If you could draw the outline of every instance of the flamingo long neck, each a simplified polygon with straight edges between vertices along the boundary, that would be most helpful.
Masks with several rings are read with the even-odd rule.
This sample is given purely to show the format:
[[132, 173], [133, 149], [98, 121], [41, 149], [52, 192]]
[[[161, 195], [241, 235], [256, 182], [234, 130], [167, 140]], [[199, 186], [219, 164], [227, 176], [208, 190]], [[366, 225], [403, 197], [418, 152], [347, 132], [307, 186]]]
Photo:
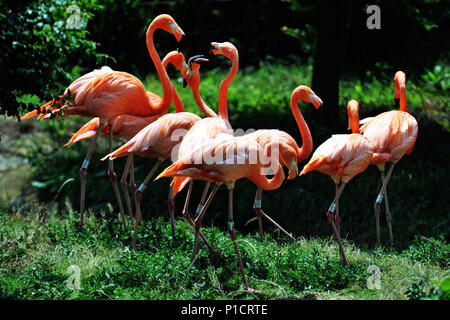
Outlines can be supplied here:
[[226, 78], [222, 81], [220, 87], [219, 91], [218, 112], [219, 117], [228, 121], [228, 108], [227, 103], [228, 89], [230, 84], [233, 80], [238, 72], [238, 68], [239, 60], [237, 55], [235, 55], [230, 59], [232, 62], [232, 66], [230, 71]]
[[407, 106], [406, 93], [406, 87], [404, 83], [401, 83], [400, 86], [400, 110], [406, 112], [408, 112]]
[[[175, 87], [172, 82], [170, 84], [172, 92], [172, 97], [175, 107], [175, 111], [176, 113], [185, 111], [183, 103]], [[166, 71], [167, 73], [167, 68], [170, 61], [169, 61], [166, 59], [165, 59], [162, 61], [163, 67]]]
[[172, 93], [172, 97], [175, 107], [175, 111], [176, 113], [185, 111], [183, 103], [174, 85], [172, 84], [171, 83]]
[[300, 111], [298, 106], [298, 102], [301, 98], [297, 95], [293, 95], [291, 99], [291, 106], [292, 112], [299, 128], [303, 142], [302, 147], [297, 150], [297, 163], [299, 163], [306, 159], [312, 151], [313, 147], [312, 135], [306, 122]]
[[359, 128], [359, 110], [356, 108], [349, 108], [348, 111], [349, 129], [353, 130], [352, 131], [352, 133], [360, 133]]
[[170, 106], [172, 102], [172, 92], [171, 83], [166, 71], [163, 66], [160, 58], [155, 48], [154, 44], [153, 37], [155, 30], [160, 28], [158, 23], [151, 23], [147, 31], [146, 36], [146, 40], [148, 51], [153, 62], [155, 66], [163, 88], [163, 96], [161, 101], [155, 106], [153, 106], [155, 113], [161, 113], [166, 112]]
[[201, 97], [199, 90], [200, 78], [198, 78], [198, 80], [191, 88], [191, 90], [193, 94], [194, 99], [198, 107], [201, 111], [206, 117], [217, 117], [217, 114], [208, 106], [206, 104]]
[[271, 179], [267, 178], [264, 174], [261, 173], [261, 168], [258, 168], [258, 173], [251, 178], [252, 182], [253, 182], [259, 187], [265, 190], [271, 190], [276, 189], [281, 186], [282, 183], [285, 177], [284, 172], [281, 165], [277, 164], [278, 168], [277, 172], [275, 174]]

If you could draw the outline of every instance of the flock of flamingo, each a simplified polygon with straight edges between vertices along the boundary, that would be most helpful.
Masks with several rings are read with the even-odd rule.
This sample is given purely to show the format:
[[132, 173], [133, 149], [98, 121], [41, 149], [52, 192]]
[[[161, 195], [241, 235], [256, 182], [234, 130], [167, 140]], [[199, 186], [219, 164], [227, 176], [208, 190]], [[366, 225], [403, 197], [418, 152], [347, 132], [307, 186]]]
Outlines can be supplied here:
[[[391, 246], [393, 242], [390, 214], [386, 188], [395, 165], [404, 155], [412, 152], [418, 133], [418, 124], [415, 118], [408, 113], [405, 84], [405, 74], [399, 70], [395, 75], [395, 103], [401, 109], [381, 113], [375, 117], [359, 120], [359, 106], [357, 100], [351, 100], [347, 105], [350, 134], [335, 134], [319, 146], [300, 173], [297, 166], [309, 156], [314, 147], [310, 130], [298, 107], [299, 100], [312, 103], [316, 109], [322, 105], [322, 101], [308, 86], [300, 85], [293, 90], [290, 103], [293, 115], [299, 128], [303, 143], [301, 148], [292, 136], [281, 130], [259, 130], [243, 136], [234, 136], [228, 118], [227, 96], [229, 87], [238, 72], [238, 52], [235, 46], [229, 42], [210, 44], [213, 55], [222, 55], [231, 61], [231, 71], [221, 83], [218, 100], [218, 115], [200, 97], [200, 64], [208, 60], [202, 55], [193, 56], [186, 62], [182, 52], [172, 51], [161, 61], [154, 45], [153, 35], [156, 30], [160, 29], [173, 34], [178, 42], [185, 34], [170, 15], [163, 14], [156, 17], [149, 26], [146, 35], [147, 47], [162, 84], [163, 93], [162, 97], [146, 90], [141, 81], [129, 73], [114, 71], [108, 67], [85, 74], [73, 82], [65, 91], [63, 95], [24, 115], [22, 119], [35, 116], [39, 119], [48, 119], [69, 115], [80, 115], [93, 118], [74, 134], [67, 145], [89, 138], [93, 138], [79, 172], [81, 180], [80, 226], [83, 227], [87, 170], [99, 135], [109, 138], [110, 153], [101, 160], [108, 159], [108, 175], [114, 189], [123, 225], [126, 226], [125, 213], [112, 160], [118, 157], [127, 157], [124, 171], [120, 181], [129, 215], [134, 224], [133, 248], [136, 248], [138, 226], [142, 219], [140, 207], [144, 190], [163, 162], [174, 155], [173, 163], [155, 178], [172, 177], [168, 202], [174, 239], [174, 196], [188, 184], [188, 190], [183, 211], [183, 215], [195, 230], [192, 260], [197, 256], [200, 236], [213, 253], [216, 249], [209, 243], [201, 231], [202, 220], [220, 185], [225, 184], [228, 190], [228, 229], [238, 260], [243, 283], [247, 291], [256, 292], [248, 284], [236, 238], [233, 214], [233, 191], [236, 181], [242, 178], [250, 179], [257, 187], [253, 208], [257, 214], [260, 238], [263, 237], [262, 218], [267, 219], [292, 240], [292, 236], [262, 210], [262, 190], [273, 190], [279, 188], [285, 178], [283, 167], [288, 169], [288, 180], [315, 170], [330, 176], [336, 185], [336, 194], [326, 214], [338, 244], [342, 265], [349, 265], [341, 243], [340, 232], [339, 199], [346, 184], [356, 175], [364, 171], [371, 164], [377, 165], [381, 173], [382, 185], [374, 206], [378, 247], [380, 243], [379, 217], [381, 202], [385, 200], [387, 222]], [[206, 118], [184, 111], [184, 106], [166, 71], [169, 62], [176, 67], [191, 90], [196, 103]], [[133, 155], [157, 159], [156, 163], [139, 187], [135, 184]], [[194, 180], [207, 181], [194, 219], [189, 215], [188, 208]], [[129, 141], [116, 150], [112, 151], [112, 138], [123, 138]], [[128, 189], [128, 175], [129, 184], [135, 205], [134, 216]], [[173, 101], [176, 113], [167, 113]], [[392, 163], [385, 175], [385, 164], [388, 162]], [[274, 176], [269, 179], [263, 172], [271, 172]], [[221, 160], [207, 162], [208, 156]], [[211, 182], [215, 184], [208, 197]], [[262, 161], [264, 157], [270, 157], [270, 162]]]

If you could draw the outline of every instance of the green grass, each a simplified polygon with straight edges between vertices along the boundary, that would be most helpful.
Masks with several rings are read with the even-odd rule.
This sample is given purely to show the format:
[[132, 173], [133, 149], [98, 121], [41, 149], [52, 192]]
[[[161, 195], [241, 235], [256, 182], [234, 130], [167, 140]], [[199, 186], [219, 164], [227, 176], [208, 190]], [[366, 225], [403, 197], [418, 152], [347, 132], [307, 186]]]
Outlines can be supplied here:
[[[344, 241], [344, 248], [350, 263], [349, 267], [341, 267], [335, 242], [332, 238], [314, 239], [297, 238], [294, 243], [267, 233], [261, 244], [255, 235], [237, 236], [250, 286], [261, 290], [260, 295], [244, 292], [231, 240], [227, 234], [214, 227], [204, 227], [204, 234], [221, 253], [210, 255], [203, 243], [194, 264], [189, 263], [194, 234], [191, 229], [183, 220], [177, 220], [175, 243], [172, 247], [170, 224], [159, 218], [148, 221], [141, 227], [138, 251], [130, 250], [132, 230], [124, 231], [118, 221], [112, 221], [111, 213], [104, 212], [96, 217], [89, 215], [84, 229], [80, 231], [77, 226], [78, 218], [74, 212], [70, 211], [57, 216], [37, 206], [30, 215], [7, 214], [4, 210], [0, 214], [0, 297], [10, 299], [286, 299], [393, 299], [426, 298], [443, 296], [435, 282], [449, 276], [449, 246], [441, 239], [416, 240], [408, 249], [400, 253], [393, 253], [383, 250], [363, 250], [350, 241]], [[380, 289], [369, 289], [366, 284], [373, 271], [367, 272], [370, 265], [380, 270]], [[72, 267], [80, 270], [80, 289], [70, 289], [66, 282], [73, 274]]]

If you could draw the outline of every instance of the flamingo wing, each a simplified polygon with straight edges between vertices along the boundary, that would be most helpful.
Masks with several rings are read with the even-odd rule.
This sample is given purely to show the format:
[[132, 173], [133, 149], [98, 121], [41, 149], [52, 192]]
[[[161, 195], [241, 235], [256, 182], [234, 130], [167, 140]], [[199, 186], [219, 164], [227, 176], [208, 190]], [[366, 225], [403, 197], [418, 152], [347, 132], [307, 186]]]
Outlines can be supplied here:
[[364, 125], [360, 129], [364, 136], [372, 142], [374, 149], [374, 159], [371, 163], [376, 164], [388, 161], [396, 162], [402, 158], [404, 154], [408, 154], [412, 152], [417, 138], [418, 130], [418, 124], [415, 118], [406, 112], [395, 110], [385, 112], [375, 117]]
[[337, 184], [341, 181], [346, 183], [357, 174], [365, 170], [370, 163], [373, 155], [373, 148], [370, 142], [365, 138], [359, 134], [341, 135], [334, 135], [318, 147], [314, 153], [310, 161], [304, 167], [300, 175], [314, 170], [330, 175]]
[[179, 112], [181, 113], [169, 114], [162, 116], [155, 121], [151, 123], [144, 128], [130, 140], [121, 147], [104, 157], [102, 160], [109, 158], [113, 159], [117, 157], [124, 156], [130, 154], [134, 154], [145, 157], [157, 157], [161, 159], [167, 159], [171, 154], [172, 149], [178, 144], [184, 133], [198, 121], [200, 120], [200, 117], [194, 114], [186, 112]]

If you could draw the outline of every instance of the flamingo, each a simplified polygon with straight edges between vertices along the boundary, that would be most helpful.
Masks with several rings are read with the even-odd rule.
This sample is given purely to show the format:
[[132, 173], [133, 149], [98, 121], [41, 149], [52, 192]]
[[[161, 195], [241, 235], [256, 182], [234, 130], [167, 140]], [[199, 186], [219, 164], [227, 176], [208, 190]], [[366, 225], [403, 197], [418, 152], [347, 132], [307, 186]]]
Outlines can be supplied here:
[[[162, 100], [154, 94], [148, 94], [142, 82], [132, 75], [124, 72], [113, 71], [109, 68], [104, 68], [90, 72], [76, 80], [66, 89], [61, 99], [62, 107], [53, 111], [56, 113], [68, 115], [72, 114], [90, 117], [97, 117], [101, 120], [99, 127], [89, 148], [85, 159], [80, 169], [81, 186], [80, 207], [80, 227], [84, 226], [83, 221], [85, 201], [85, 189], [87, 174], [87, 169], [99, 135], [103, 127], [107, 122], [112, 128], [112, 119], [117, 116], [127, 114], [142, 117], [146, 117], [167, 112], [172, 100], [171, 82], [162, 64], [154, 45], [153, 38], [154, 33], [158, 28], [174, 35], [178, 42], [185, 34], [170, 15], [163, 14], [156, 17], [149, 26], [146, 33], [146, 41], [148, 50], [163, 86], [163, 95]], [[121, 200], [112, 161], [109, 161], [109, 174], [120, 208]], [[36, 113], [44, 111], [58, 102], [52, 101], [39, 108]], [[111, 128], [109, 137], [110, 149], [112, 149], [112, 130]], [[122, 223], [126, 226], [123, 208], [121, 208]], [[63, 102], [69, 102], [66, 106]]]
[[[385, 197], [386, 215], [386, 219], [388, 227], [391, 248], [393, 251], [394, 245], [391, 223], [391, 216], [388, 203], [386, 188], [395, 165], [405, 154], [409, 155], [413, 149], [417, 138], [418, 130], [418, 124], [416, 119], [408, 113], [406, 95], [406, 76], [404, 72], [399, 71], [394, 75], [395, 87], [394, 97], [397, 107], [399, 104], [400, 110], [395, 110], [384, 112], [366, 122], [360, 129], [361, 133], [372, 142], [374, 149], [374, 155], [371, 164], [377, 165], [380, 171], [382, 182], [382, 186], [375, 202], [374, 207], [376, 223], [377, 246], [380, 247], [380, 238], [379, 215], [381, 202]], [[391, 162], [388, 172], [385, 177], [385, 163]]]
[[[284, 131], [276, 130], [258, 130], [245, 136], [249, 139], [255, 139], [263, 148], [268, 144], [272, 144], [278, 148], [280, 156], [280, 163], [289, 169], [288, 179], [294, 179], [298, 174], [297, 163], [303, 162], [309, 155], [312, 151], [313, 147], [313, 143], [311, 134], [307, 124], [300, 111], [298, 105], [299, 100], [312, 103], [316, 109], [322, 105], [322, 101], [308, 86], [300, 85], [291, 93], [291, 109], [300, 131], [302, 137], [303, 145], [299, 148], [294, 138]], [[295, 239], [282, 228], [261, 209], [262, 188], [258, 188], [256, 194], [253, 208], [258, 218], [260, 241], [263, 241], [262, 218], [263, 217], [280, 229], [286, 236], [293, 240]]]
[[[135, 155], [152, 158], [159, 158], [151, 170], [136, 192], [136, 214], [135, 229], [133, 243], [133, 248], [136, 249], [137, 237], [137, 229], [138, 223], [141, 219], [141, 214], [140, 205], [143, 193], [148, 183], [162, 163], [172, 155], [172, 149], [180, 143], [178, 137], [183, 138], [181, 134], [190, 129], [196, 123], [202, 119], [193, 113], [185, 112], [183, 107], [183, 110], [174, 114], [167, 114], [159, 118], [142, 129], [131, 139], [121, 147], [105, 156], [102, 160], [132, 155]], [[195, 58], [189, 60], [189, 68], [192, 68], [188, 74], [187, 81], [190, 82], [193, 73], [192, 69], [197, 73], [201, 62], [209, 61], [201, 56], [195, 56]], [[215, 113], [205, 105], [201, 105], [200, 110], [208, 117], [214, 117]], [[171, 218], [172, 224], [172, 232], [174, 233], [173, 214]]]
[[351, 124], [352, 134], [342, 134], [334, 135], [323, 143], [317, 148], [309, 162], [304, 166], [300, 176], [314, 170], [328, 175], [334, 180], [336, 187], [336, 193], [334, 199], [331, 203], [326, 215], [338, 243], [341, 261], [343, 265], [348, 265], [343, 249], [338, 228], [340, 223], [339, 213], [337, 211], [339, 199], [346, 184], [356, 175], [366, 170], [372, 159], [373, 155], [373, 147], [371, 142], [365, 137], [359, 133], [358, 102], [352, 99], [348, 104], [349, 123]]
[[[229, 73], [221, 83], [219, 88], [218, 111], [218, 116], [205, 118], [195, 124], [185, 135], [178, 151], [178, 158], [185, 157], [200, 147], [204, 142], [214, 138], [219, 133], [231, 133], [231, 126], [228, 119], [228, 107], [227, 102], [228, 88], [238, 72], [239, 57], [237, 48], [232, 43], [228, 42], [219, 43], [217, 42], [211, 42], [211, 50], [214, 55], [222, 55], [231, 60], [232, 65]], [[172, 180], [173, 196], [175, 197], [177, 193], [183, 189], [189, 181], [188, 190], [183, 211], [185, 217], [189, 216], [188, 209], [193, 183], [192, 179], [188, 177], [177, 177]], [[191, 89], [194, 99], [199, 107], [207, 108], [207, 106], [201, 97], [199, 92], [200, 78], [198, 71], [188, 84]], [[197, 209], [197, 215], [201, 210], [210, 184], [208, 181], [203, 192], [201, 201]]]
[[[132, 138], [142, 129], [162, 116], [162, 113], [148, 117], [141, 117], [129, 115], [123, 115], [116, 117], [112, 120], [113, 128], [113, 138], [124, 138], [129, 141]], [[120, 181], [122, 189], [124, 193], [128, 211], [131, 221], [133, 218], [131, 203], [128, 193], [127, 180], [128, 173], [130, 172], [130, 187], [134, 196], [137, 188], [134, 179], [134, 166], [133, 155], [128, 155], [124, 170]], [[97, 117], [89, 121], [78, 130], [64, 146], [67, 146], [85, 139], [94, 137], [97, 130], [100, 124], [100, 119]], [[187, 74], [187, 67], [184, 56], [181, 52], [175, 51], [170, 51], [164, 58], [162, 62], [164, 69], [167, 69], [168, 64], [171, 63], [180, 71], [184, 78]], [[183, 112], [184, 108], [183, 104], [173, 84], [171, 83], [173, 99], [175, 107], [175, 112]], [[101, 131], [100, 135], [107, 137], [109, 136], [110, 127], [109, 124], [105, 124]], [[170, 191], [168, 203], [170, 212], [172, 217], [173, 209], [173, 202], [170, 198], [171, 193]]]
[[189, 177], [194, 180], [203, 180], [216, 183], [204, 206], [198, 215], [195, 220], [195, 234], [192, 259], [194, 259], [198, 251], [198, 241], [199, 233], [203, 218], [208, 208], [220, 185], [225, 184], [228, 190], [228, 231], [232, 240], [237, 257], [243, 283], [246, 290], [250, 292], [259, 292], [249, 287], [245, 273], [239, 249], [236, 240], [236, 232], [234, 228], [233, 201], [233, 192], [235, 183], [238, 179], [245, 178], [250, 180], [259, 187], [265, 190], [272, 190], [278, 188], [284, 179], [284, 173], [282, 167], [276, 159], [269, 164], [275, 172], [274, 177], [270, 179], [266, 178], [262, 172], [267, 166], [261, 158], [262, 155], [266, 156], [270, 155], [271, 148], [275, 148], [271, 143], [267, 144], [264, 149], [253, 139], [249, 139], [245, 136], [236, 137], [226, 133], [218, 133], [216, 137], [205, 142], [189, 155], [176, 161], [162, 172], [155, 180], [164, 177]]

